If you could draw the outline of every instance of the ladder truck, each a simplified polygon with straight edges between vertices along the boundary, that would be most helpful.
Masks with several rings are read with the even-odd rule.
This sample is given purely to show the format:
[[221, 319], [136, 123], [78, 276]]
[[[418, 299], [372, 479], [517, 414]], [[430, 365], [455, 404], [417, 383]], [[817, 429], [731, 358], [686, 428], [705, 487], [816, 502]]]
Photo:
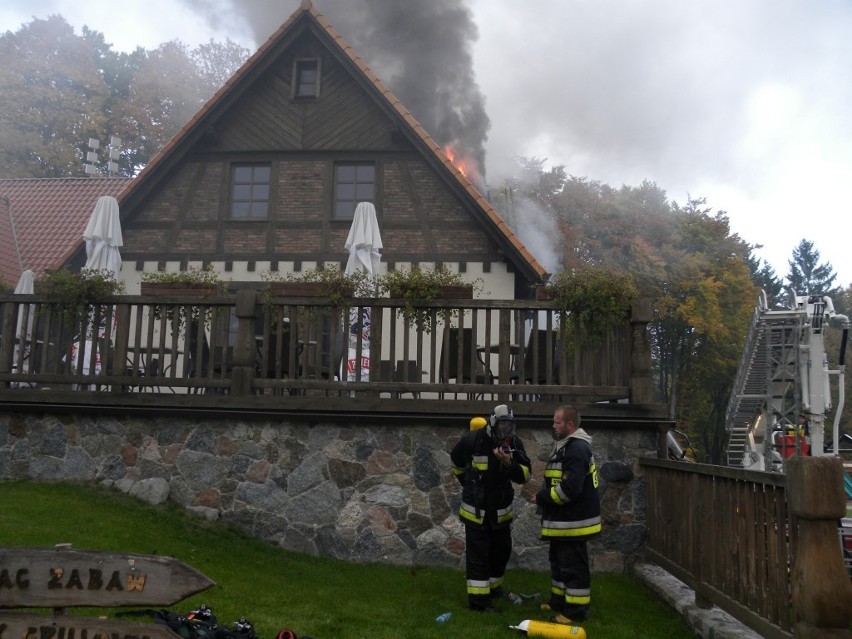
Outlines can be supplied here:
[[[770, 309], [765, 294], [762, 290], [755, 310], [726, 414], [726, 425], [728, 433], [727, 462], [729, 466], [772, 472], [783, 472], [785, 459], [795, 454], [838, 455], [839, 423], [844, 404], [845, 352], [850, 323], [847, 316], [836, 313], [831, 298], [820, 295], [791, 295], [788, 309]], [[824, 332], [832, 318], [841, 325], [842, 331], [839, 366], [831, 369], [825, 350]], [[832, 408], [830, 379], [838, 377], [838, 400], [833, 423], [831, 451], [825, 449], [826, 412]]]

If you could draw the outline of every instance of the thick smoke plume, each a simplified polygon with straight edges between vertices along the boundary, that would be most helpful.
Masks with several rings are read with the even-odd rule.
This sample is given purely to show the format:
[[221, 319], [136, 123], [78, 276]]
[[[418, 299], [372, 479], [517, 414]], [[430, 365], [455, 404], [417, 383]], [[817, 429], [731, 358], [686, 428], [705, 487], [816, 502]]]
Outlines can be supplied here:
[[[476, 82], [473, 67], [473, 45], [478, 37], [478, 31], [471, 12], [462, 0], [319, 0], [313, 4], [331, 23], [440, 145], [451, 145], [462, 155], [474, 160], [479, 176], [485, 176], [485, 145], [490, 122], [485, 110], [484, 97]], [[258, 46], [300, 6], [298, 0], [275, 3], [263, 0], [186, 0], [187, 4], [208, 16], [212, 24], [223, 12], [243, 16], [252, 30]]]

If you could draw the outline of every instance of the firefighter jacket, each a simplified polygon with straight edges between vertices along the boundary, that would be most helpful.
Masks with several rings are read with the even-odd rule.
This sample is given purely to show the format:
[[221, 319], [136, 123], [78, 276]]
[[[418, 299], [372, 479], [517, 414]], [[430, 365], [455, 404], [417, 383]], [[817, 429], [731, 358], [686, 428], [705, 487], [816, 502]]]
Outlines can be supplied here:
[[601, 532], [601, 517], [597, 470], [591, 447], [591, 437], [582, 429], [578, 429], [559, 444], [546, 465], [544, 487], [536, 494], [536, 502], [542, 509], [541, 536], [543, 540], [574, 539], [584, 539]]
[[486, 429], [482, 428], [465, 434], [451, 452], [452, 472], [462, 485], [462, 498], [459, 514], [461, 521], [467, 525], [489, 526], [493, 528], [509, 525], [513, 518], [512, 505], [514, 497], [512, 482], [522, 484], [530, 480], [531, 464], [521, 440], [515, 434], [499, 444], [512, 448], [512, 463], [504, 466], [492, 451], [496, 447]]

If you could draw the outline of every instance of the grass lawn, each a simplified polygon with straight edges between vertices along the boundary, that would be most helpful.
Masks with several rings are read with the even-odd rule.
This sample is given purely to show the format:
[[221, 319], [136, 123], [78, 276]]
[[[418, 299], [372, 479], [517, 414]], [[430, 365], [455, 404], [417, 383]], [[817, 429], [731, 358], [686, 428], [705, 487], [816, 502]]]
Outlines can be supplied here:
[[[136, 499], [92, 486], [22, 482], [0, 482], [0, 546], [50, 547], [58, 543], [70, 543], [76, 548], [173, 556], [215, 580], [216, 586], [173, 607], [174, 611], [187, 612], [204, 603], [211, 607], [220, 624], [230, 625], [243, 616], [253, 622], [259, 639], [273, 639], [284, 626], [292, 629], [300, 639], [415, 639], [419, 638], [488, 639], [517, 636], [509, 627], [525, 619], [547, 619], [534, 601], [518, 606], [502, 600], [497, 614], [467, 611], [464, 572], [446, 567], [363, 565], [289, 552], [217, 524], [192, 517], [176, 505], [153, 507]], [[592, 617], [582, 625], [590, 639], [631, 639], [642, 636], [688, 639], [695, 635], [680, 616], [630, 575], [593, 575]], [[514, 592], [548, 594], [549, 575], [537, 571], [509, 570], [505, 586]], [[453, 612], [450, 621], [436, 625], [435, 616], [448, 611]], [[91, 614], [104, 611], [76, 610], [70, 614]]]

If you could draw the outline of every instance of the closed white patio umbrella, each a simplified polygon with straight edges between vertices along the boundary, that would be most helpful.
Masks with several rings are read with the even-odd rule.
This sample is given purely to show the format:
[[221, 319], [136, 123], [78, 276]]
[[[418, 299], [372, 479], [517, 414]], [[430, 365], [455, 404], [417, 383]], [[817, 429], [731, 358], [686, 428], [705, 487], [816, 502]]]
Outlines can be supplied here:
[[[383, 246], [374, 205], [369, 202], [361, 202], [356, 207], [352, 224], [344, 247], [350, 252], [345, 271], [349, 275], [363, 270], [372, 278], [378, 275], [381, 261], [381, 250]], [[370, 328], [371, 320], [369, 308], [363, 308], [359, 317], [357, 308], [353, 308], [350, 313], [350, 329], [348, 355], [346, 363], [345, 379], [352, 381], [358, 379], [358, 368], [361, 368], [361, 381], [369, 381], [370, 353]], [[362, 352], [361, 361], [357, 362], [357, 347], [360, 339]]]
[[95, 270], [107, 270], [112, 273], [114, 279], [118, 279], [122, 262], [119, 248], [124, 245], [119, 216], [119, 207], [116, 199], [111, 196], [101, 196], [97, 202], [83, 234], [86, 245], [87, 260], [84, 268]]
[[[31, 370], [31, 358], [33, 349], [32, 338], [33, 325], [36, 308], [34, 304], [20, 306], [18, 309], [13, 360], [13, 368], [25, 373]], [[34, 291], [35, 273], [31, 270], [25, 270], [21, 275], [14, 291], [15, 294], [32, 295]]]
[[[100, 196], [97, 201], [83, 234], [86, 245], [87, 260], [83, 268], [91, 270], [109, 271], [115, 281], [119, 279], [122, 262], [120, 252], [123, 241], [117, 200], [111, 196]], [[98, 373], [101, 367], [101, 352], [96, 352], [93, 363], [91, 359], [94, 348], [90, 337], [85, 342], [85, 356], [82, 368], [83, 375], [91, 371]], [[98, 326], [98, 335], [103, 345], [111, 335], [113, 327]], [[76, 367], [77, 355], [77, 343], [72, 347], [72, 360]]]

